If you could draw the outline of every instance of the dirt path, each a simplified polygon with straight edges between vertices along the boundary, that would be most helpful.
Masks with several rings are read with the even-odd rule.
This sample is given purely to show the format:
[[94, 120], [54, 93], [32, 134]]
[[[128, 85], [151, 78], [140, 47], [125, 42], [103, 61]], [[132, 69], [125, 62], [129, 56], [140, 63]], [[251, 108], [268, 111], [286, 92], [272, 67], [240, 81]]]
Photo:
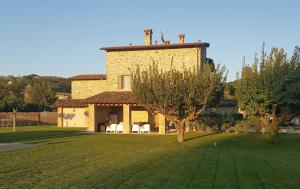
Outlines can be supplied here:
[[20, 149], [33, 147], [38, 145], [40, 144], [32, 144], [16, 143], [0, 143], [0, 152], [2, 152], [16, 150]]

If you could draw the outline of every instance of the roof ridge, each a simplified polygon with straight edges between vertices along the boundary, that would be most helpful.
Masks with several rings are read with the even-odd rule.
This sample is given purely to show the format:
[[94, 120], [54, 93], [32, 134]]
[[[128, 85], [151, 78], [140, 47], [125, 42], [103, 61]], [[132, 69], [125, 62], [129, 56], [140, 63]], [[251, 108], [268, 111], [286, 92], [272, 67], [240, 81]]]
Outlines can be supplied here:
[[202, 42], [183, 43], [164, 44], [150, 45], [134, 45], [122, 46], [104, 47], [100, 48], [100, 50], [111, 51], [120, 51], [145, 50], [164, 49], [184, 48], [192, 48], [205, 46], [203, 47], [209, 47], [209, 43], [204, 42], [200, 41]]

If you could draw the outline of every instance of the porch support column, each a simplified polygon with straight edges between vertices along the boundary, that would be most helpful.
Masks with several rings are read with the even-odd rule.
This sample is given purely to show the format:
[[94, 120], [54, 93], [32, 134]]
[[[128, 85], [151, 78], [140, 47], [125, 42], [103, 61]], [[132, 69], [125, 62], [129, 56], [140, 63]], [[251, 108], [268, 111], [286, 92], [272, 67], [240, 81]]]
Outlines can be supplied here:
[[57, 110], [57, 126], [59, 127], [63, 127], [63, 107], [58, 107]]
[[96, 125], [95, 112], [96, 112], [95, 108], [95, 104], [88, 104], [88, 131], [95, 131]]
[[123, 104], [123, 132], [128, 134], [129, 132], [130, 134], [130, 108], [128, 104]]
[[165, 134], [166, 132], [166, 119], [164, 115], [159, 113], [158, 115], [159, 129], [159, 134]]

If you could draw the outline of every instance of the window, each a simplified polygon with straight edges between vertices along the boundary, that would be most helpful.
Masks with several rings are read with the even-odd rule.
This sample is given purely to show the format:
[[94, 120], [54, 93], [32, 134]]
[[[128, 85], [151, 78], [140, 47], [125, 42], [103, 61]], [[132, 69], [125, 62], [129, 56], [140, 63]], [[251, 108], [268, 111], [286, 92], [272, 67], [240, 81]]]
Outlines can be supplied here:
[[121, 89], [125, 89], [130, 90], [131, 88], [131, 76], [129, 75], [124, 75], [123, 74], [122, 79], [121, 83], [122, 81]]

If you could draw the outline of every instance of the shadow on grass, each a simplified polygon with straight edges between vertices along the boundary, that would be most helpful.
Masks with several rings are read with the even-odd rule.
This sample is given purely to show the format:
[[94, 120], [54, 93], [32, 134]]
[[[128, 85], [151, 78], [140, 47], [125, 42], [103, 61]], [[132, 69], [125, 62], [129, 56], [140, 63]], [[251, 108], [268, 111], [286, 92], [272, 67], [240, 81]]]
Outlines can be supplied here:
[[[241, 135], [218, 133], [212, 133], [208, 134], [188, 137], [183, 144], [168, 144], [164, 150], [155, 153], [155, 155], [143, 157], [143, 161], [132, 162], [128, 161], [128, 165], [120, 169], [116, 168], [111, 170], [110, 174], [104, 176], [97, 170], [88, 174], [87, 179], [76, 183], [78, 188], [94, 183], [95, 184], [89, 187], [104, 188], [108, 187], [115, 188], [154, 188], [159, 185], [162, 188], [211, 188], [208, 186], [215, 186], [219, 188], [224, 185], [225, 179], [227, 188], [240, 188], [237, 173], [235, 173], [236, 169], [240, 170], [246, 168], [246, 173], [250, 174], [258, 174], [245, 157], [252, 156], [254, 162], [261, 161], [263, 156], [273, 160], [277, 158], [272, 155], [283, 150], [291, 151], [295, 151], [295, 145], [275, 146], [268, 145], [266, 136], [245, 134]], [[270, 179], [260, 183], [255, 176], [245, 183], [247, 188], [263, 187], [267, 185], [273, 186], [277, 184], [284, 185], [279, 176], [275, 173], [270, 177], [276, 177], [277, 183]], [[271, 168], [260, 165], [260, 170], [259, 175]], [[291, 134], [286, 140], [293, 140], [300, 138]], [[123, 153], [123, 158], [128, 159], [132, 158], [131, 154]], [[111, 163], [115, 165], [119, 164], [123, 165], [124, 161]], [[293, 178], [294, 185], [291, 184], [291, 188], [299, 182]], [[291, 178], [287, 176], [282, 178], [288, 182]], [[241, 179], [248, 180], [247, 174]], [[219, 144], [217, 146], [213, 145], [215, 141]], [[108, 161], [117, 161], [113, 158]], [[234, 166], [231, 170], [228, 168]], [[202, 176], [205, 171], [205, 177]], [[186, 179], [180, 179], [185, 176]], [[114, 152], [117, 154], [122, 152]], [[215, 176], [218, 172], [218, 177]]]
[[205, 137], [207, 136], [221, 134], [219, 133], [208, 133], [210, 134], [199, 135], [186, 138], [184, 141], [194, 140], [195, 139]]
[[82, 133], [77, 132], [79, 131], [73, 130], [45, 130], [43, 131], [34, 131], [18, 132], [12, 133], [14, 132], [6, 133], [0, 133], [0, 142], [22, 142], [35, 141], [35, 143], [39, 143], [35, 140], [41, 140], [50, 139], [67, 137], [71, 137], [81, 135], [85, 135]]
[[[75, 185], [66, 186], [72, 188], [72, 187], [79, 188], [85, 187], [96, 188], [154, 188], [159, 185], [162, 188], [189, 188], [190, 181], [198, 179], [197, 175], [200, 163], [204, 160], [205, 154], [207, 150], [214, 158], [219, 150], [219, 146], [216, 147], [212, 145], [215, 141], [224, 141], [237, 136], [230, 135], [223, 137], [219, 137], [218, 135], [222, 136], [222, 134], [216, 133], [211, 133], [194, 136], [188, 136], [184, 143], [180, 144], [176, 142], [176, 136], [173, 135], [171, 139], [175, 141], [171, 143], [167, 142], [163, 144], [158, 144], [146, 149], [152, 149], [151, 152], [147, 151], [142, 153], [134, 151], [139, 147], [136, 147], [132, 149], [127, 149], [125, 153], [122, 153], [124, 143], [119, 144], [119, 148], [110, 155], [112, 157], [116, 157], [116, 154], [122, 154], [123, 162], [122, 160], [118, 162], [117, 159], [111, 158], [108, 160], [109, 164], [118, 166], [109, 169], [110, 172], [104, 176], [102, 175], [104, 171], [95, 170], [89, 173], [84, 179], [77, 181]], [[126, 162], [127, 166], [123, 166], [124, 162], [124, 159], [129, 159]], [[133, 158], [133, 154], [139, 154], [139, 157]], [[186, 175], [188, 179], [179, 179]], [[160, 148], [164, 148], [164, 150], [157, 150]], [[136, 161], [130, 160], [132, 159], [136, 159]], [[213, 167], [210, 171], [214, 171]]]

